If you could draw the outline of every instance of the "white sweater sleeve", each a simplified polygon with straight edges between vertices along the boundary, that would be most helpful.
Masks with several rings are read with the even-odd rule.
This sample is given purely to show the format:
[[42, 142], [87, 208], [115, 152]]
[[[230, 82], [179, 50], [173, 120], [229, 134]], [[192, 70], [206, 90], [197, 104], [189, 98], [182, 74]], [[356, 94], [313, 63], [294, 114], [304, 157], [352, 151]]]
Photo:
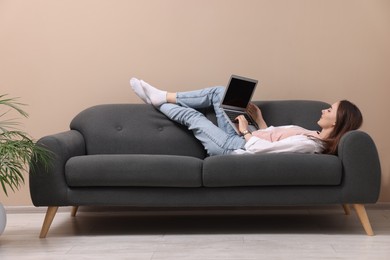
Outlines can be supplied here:
[[280, 153], [285, 152], [308, 153], [319, 153], [322, 151], [322, 147], [320, 143], [307, 137], [306, 135], [296, 135], [280, 140], [281, 141], [272, 142], [253, 136], [249, 139], [244, 148], [236, 150], [232, 153], [237, 154], [245, 154], [268, 153]]

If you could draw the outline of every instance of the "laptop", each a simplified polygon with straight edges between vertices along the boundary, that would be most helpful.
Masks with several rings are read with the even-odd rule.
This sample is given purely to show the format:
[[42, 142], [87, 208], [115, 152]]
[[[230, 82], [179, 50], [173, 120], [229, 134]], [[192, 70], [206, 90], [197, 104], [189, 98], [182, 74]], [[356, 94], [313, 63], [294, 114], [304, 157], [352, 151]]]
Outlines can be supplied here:
[[248, 130], [252, 132], [259, 129], [259, 127], [253, 119], [246, 113], [246, 109], [249, 102], [250, 102], [258, 82], [258, 81], [253, 79], [242, 77], [243, 76], [232, 75], [229, 82], [228, 86], [227, 86], [220, 106], [227, 120], [239, 135], [241, 135], [238, 129], [238, 122], [235, 118], [240, 115], [244, 115], [248, 122]]

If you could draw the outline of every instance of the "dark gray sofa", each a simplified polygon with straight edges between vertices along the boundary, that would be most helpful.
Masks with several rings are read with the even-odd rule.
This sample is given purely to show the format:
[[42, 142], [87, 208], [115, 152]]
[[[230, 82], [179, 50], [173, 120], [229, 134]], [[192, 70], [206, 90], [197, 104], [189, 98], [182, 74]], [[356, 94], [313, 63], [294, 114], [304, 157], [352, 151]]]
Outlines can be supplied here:
[[[55, 153], [55, 159], [48, 173], [39, 165], [35, 165], [40, 170], [35, 174], [30, 174], [30, 190], [33, 203], [37, 207], [48, 206], [40, 236], [45, 238], [58, 208], [62, 206], [74, 206], [72, 213], [74, 217], [79, 206], [123, 206], [149, 208], [203, 208], [234, 207], [234, 209], [264, 206], [324, 205], [335, 204], [343, 205], [345, 211], [348, 215], [349, 204], [353, 205], [368, 236], [373, 234], [365, 209], [364, 204], [375, 203], [379, 196], [381, 171], [378, 155], [375, 145], [369, 135], [361, 131], [354, 131], [347, 133], [339, 143], [339, 155], [285, 153], [281, 154], [230, 155], [207, 157], [203, 147], [186, 128], [171, 121], [150, 105], [142, 104], [108, 104], [91, 107], [79, 113], [72, 121], [68, 131], [40, 138], [39, 143]], [[255, 102], [261, 109], [268, 125], [280, 125], [295, 124], [310, 129], [318, 129], [317, 122], [323, 109], [330, 106], [326, 103], [315, 101], [292, 100]], [[211, 109], [201, 111], [215, 122], [215, 116]]]

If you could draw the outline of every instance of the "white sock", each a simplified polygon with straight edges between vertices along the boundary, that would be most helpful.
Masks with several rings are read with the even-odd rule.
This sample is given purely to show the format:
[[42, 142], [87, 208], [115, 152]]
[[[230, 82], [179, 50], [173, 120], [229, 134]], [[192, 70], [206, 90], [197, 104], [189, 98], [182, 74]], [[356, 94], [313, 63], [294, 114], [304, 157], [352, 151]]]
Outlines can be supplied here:
[[165, 91], [158, 89], [154, 87], [142, 80], [140, 82], [146, 96], [150, 101], [153, 106], [158, 107], [167, 102], [167, 91]]
[[151, 102], [149, 98], [147, 97], [141, 84], [140, 80], [139, 80], [135, 78], [131, 78], [130, 80], [130, 84], [133, 90], [139, 98], [140, 97], [145, 103], [150, 104], [151, 104]]

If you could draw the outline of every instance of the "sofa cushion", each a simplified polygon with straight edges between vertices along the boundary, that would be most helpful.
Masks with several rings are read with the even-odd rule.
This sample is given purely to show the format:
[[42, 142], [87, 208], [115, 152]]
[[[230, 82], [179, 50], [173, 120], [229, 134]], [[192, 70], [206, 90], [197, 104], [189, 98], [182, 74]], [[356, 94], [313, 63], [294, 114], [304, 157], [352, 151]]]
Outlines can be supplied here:
[[88, 155], [86, 156], [76, 156], [68, 160], [65, 166], [65, 175], [67, 183], [70, 187], [117, 186], [122, 186], [129, 187], [133, 186], [156, 187], [200, 187], [202, 184], [201, 176], [202, 164], [202, 160], [192, 157], [164, 155]]
[[203, 166], [203, 184], [207, 187], [225, 187], [248, 186], [260, 186], [305, 185], [340, 185], [342, 176], [342, 166], [338, 157], [330, 155], [294, 154], [290, 152], [285, 154], [238, 155], [213, 156], [205, 159]]

